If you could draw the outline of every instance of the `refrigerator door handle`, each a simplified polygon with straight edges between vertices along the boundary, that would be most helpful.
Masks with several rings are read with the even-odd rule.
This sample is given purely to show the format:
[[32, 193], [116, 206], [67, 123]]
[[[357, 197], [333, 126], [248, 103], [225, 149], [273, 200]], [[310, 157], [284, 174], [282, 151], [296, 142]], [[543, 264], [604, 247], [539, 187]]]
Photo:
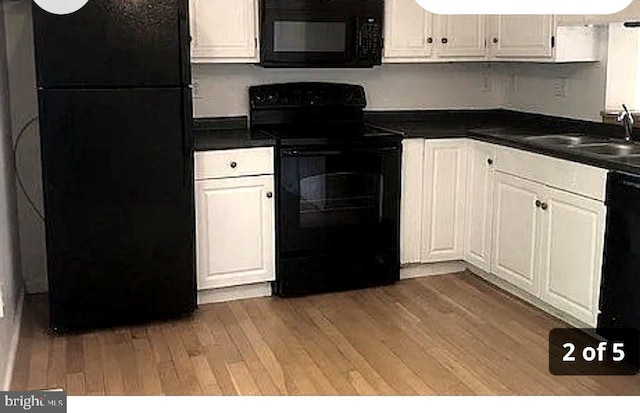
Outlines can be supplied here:
[[184, 172], [185, 185], [188, 186], [192, 185], [194, 180], [193, 171], [194, 166], [193, 163], [193, 154], [194, 146], [192, 126], [193, 119], [192, 106], [192, 91], [190, 87], [184, 88], [183, 109], [184, 107], [183, 119], [183, 127], [182, 148], [184, 156]]

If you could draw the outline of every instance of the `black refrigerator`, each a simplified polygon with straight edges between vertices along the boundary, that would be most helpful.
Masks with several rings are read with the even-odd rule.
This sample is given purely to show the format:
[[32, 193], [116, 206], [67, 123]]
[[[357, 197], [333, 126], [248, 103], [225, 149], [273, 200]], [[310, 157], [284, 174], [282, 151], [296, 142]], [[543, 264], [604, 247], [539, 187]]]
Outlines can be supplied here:
[[53, 15], [33, 5], [34, 36], [39, 107], [51, 328], [61, 330], [128, 324], [192, 313], [196, 307], [194, 199], [191, 88], [187, 0], [90, 0], [82, 9], [70, 15]]

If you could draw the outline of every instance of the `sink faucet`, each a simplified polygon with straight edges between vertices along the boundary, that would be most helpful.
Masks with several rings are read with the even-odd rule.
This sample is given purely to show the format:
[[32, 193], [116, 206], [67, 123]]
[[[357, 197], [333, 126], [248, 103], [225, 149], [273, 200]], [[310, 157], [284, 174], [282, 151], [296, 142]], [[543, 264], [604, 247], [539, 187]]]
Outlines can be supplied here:
[[630, 112], [625, 104], [621, 104], [623, 109], [619, 114], [617, 118], [618, 122], [622, 122], [625, 132], [624, 140], [628, 141], [632, 140], [633, 130], [633, 125], [635, 121], [633, 116]]

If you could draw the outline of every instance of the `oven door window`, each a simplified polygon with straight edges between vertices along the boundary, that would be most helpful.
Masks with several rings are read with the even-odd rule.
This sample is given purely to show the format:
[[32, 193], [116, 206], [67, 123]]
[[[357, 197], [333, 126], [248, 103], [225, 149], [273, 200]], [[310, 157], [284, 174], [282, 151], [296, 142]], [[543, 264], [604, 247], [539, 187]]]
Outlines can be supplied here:
[[301, 150], [296, 156], [282, 156], [280, 160], [279, 213], [279, 228], [281, 251], [286, 252], [298, 252], [337, 249], [349, 251], [359, 247], [375, 248], [389, 244], [393, 246], [396, 239], [399, 205], [399, 172], [399, 150], [383, 151], [307, 151]]
[[[350, 225], [377, 225], [382, 217], [382, 207], [384, 180], [382, 174], [351, 172], [337, 172], [335, 173], [323, 173], [307, 176], [300, 179], [299, 213], [298, 218], [300, 228], [323, 228]], [[322, 165], [310, 165], [312, 170], [324, 170]], [[323, 163], [324, 159], [315, 159], [315, 162]]]

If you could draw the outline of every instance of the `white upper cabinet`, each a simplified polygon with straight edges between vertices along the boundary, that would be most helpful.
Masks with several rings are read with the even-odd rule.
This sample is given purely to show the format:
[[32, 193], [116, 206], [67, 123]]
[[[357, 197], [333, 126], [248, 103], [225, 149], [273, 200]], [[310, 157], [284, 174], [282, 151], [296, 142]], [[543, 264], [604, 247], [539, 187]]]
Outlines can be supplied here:
[[586, 26], [582, 24], [570, 24], [572, 20], [562, 19], [559, 25], [553, 15], [507, 15], [497, 16], [475, 15], [435, 15], [424, 10], [413, 0], [386, 0], [384, 63], [466, 61], [484, 61], [489, 60], [508, 61], [565, 62], [586, 62], [599, 60], [599, 46], [606, 34], [603, 27]]
[[435, 40], [438, 45], [438, 56], [450, 58], [484, 58], [486, 53], [485, 40], [485, 16], [475, 15], [437, 15], [437, 37]]
[[466, 169], [466, 141], [458, 139], [442, 139], [442, 140], [425, 141], [423, 187], [423, 203], [422, 262], [427, 263], [462, 259], [464, 254], [463, 248], [464, 240], [464, 217]]
[[489, 19], [492, 21], [489, 38], [489, 42], [491, 46], [491, 56], [497, 58], [551, 58], [553, 50], [552, 45], [552, 41], [554, 25], [554, 20], [553, 16], [547, 15], [503, 15], [501, 16], [493, 16]]
[[385, 14], [385, 39], [384, 56], [386, 61], [420, 61], [432, 57], [433, 43], [433, 15], [427, 12], [413, 0], [387, 0]]
[[257, 0], [190, 0], [190, 20], [191, 24], [192, 50], [191, 60], [195, 63], [254, 63], [259, 61], [258, 38], [258, 9]]

